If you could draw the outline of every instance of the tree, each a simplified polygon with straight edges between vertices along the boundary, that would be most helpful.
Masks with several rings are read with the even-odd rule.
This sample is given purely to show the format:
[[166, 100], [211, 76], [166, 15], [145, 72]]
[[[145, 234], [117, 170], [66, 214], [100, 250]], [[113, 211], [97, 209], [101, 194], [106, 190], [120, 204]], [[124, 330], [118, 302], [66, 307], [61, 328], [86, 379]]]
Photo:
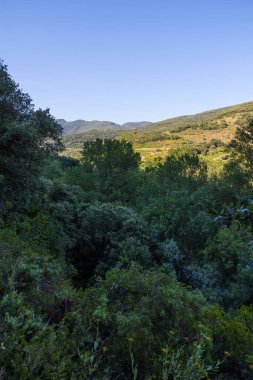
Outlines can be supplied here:
[[3, 64], [3, 62], [0, 58], [0, 125], [5, 121], [20, 121], [29, 119], [32, 114], [34, 109], [31, 99], [28, 94], [23, 93], [19, 87], [19, 85], [14, 82], [10, 76], [7, 71], [7, 66]]
[[30, 99], [29, 95], [23, 93], [7, 72], [7, 68], [0, 60], [0, 184], [1, 188], [0, 197], [0, 205], [2, 209], [11, 208], [19, 209], [29, 204], [34, 194], [40, 173], [43, 166], [44, 159], [52, 153], [59, 151], [62, 148], [61, 137], [62, 128], [50, 114], [48, 109], [44, 111], [40, 109], [35, 111]]
[[111, 173], [115, 170], [120, 172], [138, 168], [140, 157], [139, 153], [134, 152], [132, 145], [130, 142], [115, 140], [105, 140], [97, 139], [94, 141], [90, 141], [84, 142], [83, 146], [82, 155], [82, 162], [83, 164], [92, 166], [92, 168], [98, 170], [100, 174], [106, 176]]
[[88, 172], [89, 181], [92, 185], [92, 190], [103, 195], [103, 200], [108, 201], [123, 200], [128, 203], [135, 193], [139, 178], [136, 174], [140, 161], [140, 157], [139, 153], [134, 152], [132, 145], [130, 142], [115, 140], [106, 140], [96, 139], [96, 141], [88, 141], [83, 144], [82, 157], [81, 159], [82, 165], [80, 176], [85, 176]]
[[229, 146], [233, 151], [235, 157], [241, 164], [245, 172], [249, 174], [251, 178], [253, 175], [253, 117], [247, 116], [240, 121], [239, 126], [236, 131], [235, 135]]
[[77, 270], [77, 279], [83, 284], [87, 282], [94, 273], [104, 274], [108, 269], [112, 267], [122, 258], [126, 261], [133, 260], [139, 262], [144, 266], [148, 266], [151, 262], [151, 254], [148, 247], [149, 241], [146, 224], [129, 208], [118, 206], [107, 204], [90, 205], [79, 214], [79, 228], [77, 228], [77, 243], [70, 251], [69, 257]]
[[160, 179], [164, 183], [171, 185], [175, 188], [176, 185], [180, 185], [180, 188], [184, 183], [184, 186], [188, 185], [188, 187], [194, 189], [207, 180], [207, 165], [201, 160], [197, 154], [189, 150], [182, 149], [174, 152], [168, 156], [164, 164], [161, 164], [158, 169], [158, 175]]

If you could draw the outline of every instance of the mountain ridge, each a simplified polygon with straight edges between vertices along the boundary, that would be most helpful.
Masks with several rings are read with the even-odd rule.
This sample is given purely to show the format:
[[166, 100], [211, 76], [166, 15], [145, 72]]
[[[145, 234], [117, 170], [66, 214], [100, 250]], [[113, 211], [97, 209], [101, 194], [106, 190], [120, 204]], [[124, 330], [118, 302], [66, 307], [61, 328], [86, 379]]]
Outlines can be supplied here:
[[152, 124], [152, 123], [147, 121], [133, 122], [127, 122], [121, 125], [110, 121], [104, 121], [96, 120], [88, 121], [79, 119], [72, 121], [67, 121], [64, 119], [58, 119], [56, 120], [63, 128], [63, 135], [70, 135], [93, 131], [104, 131], [108, 130], [113, 131], [121, 131], [125, 130], [134, 129]]
[[181, 126], [193, 123], [193, 124], [215, 120], [238, 113], [253, 113], [253, 101], [248, 101], [250, 102], [245, 102], [234, 105], [217, 108], [193, 114], [183, 115], [170, 118], [155, 122], [150, 126], [143, 126], [138, 130], [147, 132], [152, 130], [158, 132], [167, 130], [168, 132], [170, 128], [174, 128], [178, 126], [182, 127]]
[[[186, 147], [197, 147], [201, 149], [211, 144], [215, 141], [216, 144], [226, 144], [230, 142], [233, 137], [239, 121], [243, 116], [248, 115], [253, 116], [253, 102], [247, 102], [236, 105], [220, 108], [190, 115], [185, 115], [163, 120], [159, 122], [143, 126], [139, 124], [138, 128], [120, 129], [111, 130], [111, 129], [104, 130], [88, 131], [77, 134], [70, 134], [63, 136], [63, 142], [66, 149], [64, 154], [78, 157], [80, 149], [85, 141], [91, 141], [97, 138], [106, 139], [123, 139], [132, 143], [135, 150], [141, 154], [143, 161], [148, 162], [153, 160], [157, 157], [165, 157], [171, 149]], [[214, 161], [220, 158], [214, 157]]]

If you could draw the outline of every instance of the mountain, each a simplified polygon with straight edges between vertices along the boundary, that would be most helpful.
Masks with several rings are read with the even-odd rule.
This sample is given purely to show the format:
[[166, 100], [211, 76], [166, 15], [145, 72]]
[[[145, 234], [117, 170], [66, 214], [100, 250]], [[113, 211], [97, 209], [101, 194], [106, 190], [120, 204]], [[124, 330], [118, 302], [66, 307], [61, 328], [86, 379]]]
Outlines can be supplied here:
[[121, 129], [119, 124], [114, 123], [109, 121], [100, 121], [96, 120], [90, 121], [81, 120], [77, 120], [69, 122], [63, 119], [58, 119], [57, 121], [63, 128], [63, 134], [66, 135], [76, 134], [93, 130], [117, 130]]
[[128, 123], [123, 124], [120, 128], [103, 130], [89, 131], [78, 134], [69, 134], [63, 138], [66, 149], [65, 154], [78, 157], [79, 151], [84, 141], [93, 140], [96, 138], [123, 139], [132, 142], [135, 150], [141, 154], [143, 163], [153, 162], [157, 157], [164, 159], [168, 154], [171, 149], [186, 147], [196, 148], [199, 152], [208, 152], [208, 155], [204, 157], [211, 162], [217, 167], [218, 164], [221, 167], [226, 156], [223, 145], [229, 142], [233, 138], [238, 122], [243, 116], [248, 115], [253, 116], [253, 102], [248, 102], [237, 105], [211, 110], [197, 114], [180, 116], [168, 119], [155, 123], [142, 124]]
[[233, 106], [216, 109], [192, 115], [187, 115], [171, 118], [144, 126], [140, 126], [137, 130], [133, 131], [128, 130], [121, 137], [132, 142], [136, 145], [142, 145], [142, 148], [148, 148], [147, 144], [152, 146], [161, 148], [162, 147], [180, 145], [205, 143], [215, 138], [220, 140], [225, 143], [231, 140], [232, 137], [237, 125], [237, 121], [245, 115], [253, 115], [253, 101]]
[[211, 110], [200, 113], [189, 115], [185, 115], [171, 118], [138, 128], [141, 132], [171, 132], [180, 131], [184, 130], [188, 128], [194, 128], [203, 126], [204, 124], [219, 123], [229, 117], [234, 117], [241, 116], [244, 114], [253, 113], [253, 102], [249, 102], [240, 104], [221, 108]]
[[134, 129], [146, 126], [153, 124], [152, 122], [144, 121], [140, 122], [128, 122], [121, 125], [121, 128], [126, 129]]
[[134, 129], [148, 125], [153, 124], [147, 121], [139, 122], [128, 122], [122, 125], [113, 122], [107, 121], [100, 121], [96, 120], [90, 121], [81, 120], [77, 120], [69, 122], [64, 119], [57, 119], [57, 121], [63, 128], [63, 134], [66, 135], [80, 134], [81, 133], [91, 131], [104, 131], [108, 130], [113, 131], [118, 131], [130, 129]]
[[159, 159], [165, 159], [171, 149], [186, 147], [191, 147], [204, 154], [207, 161], [216, 169], [221, 168], [227, 158], [227, 154], [223, 145], [230, 142], [234, 135], [240, 119], [247, 115], [253, 116], [253, 101], [241, 104], [212, 110], [192, 115], [186, 115], [168, 119], [155, 123], [141, 127], [133, 131], [129, 130], [115, 138], [125, 139], [132, 142], [135, 149], [141, 154], [143, 162], [148, 163], [152, 162], [159, 157]]

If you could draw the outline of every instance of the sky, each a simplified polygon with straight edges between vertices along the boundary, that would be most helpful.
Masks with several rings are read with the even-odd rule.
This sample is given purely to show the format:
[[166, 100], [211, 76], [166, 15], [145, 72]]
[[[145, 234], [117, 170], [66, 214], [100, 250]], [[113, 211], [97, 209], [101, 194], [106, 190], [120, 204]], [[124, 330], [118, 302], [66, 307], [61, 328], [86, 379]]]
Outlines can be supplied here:
[[9, 72], [22, 89], [30, 95], [36, 107], [49, 108], [56, 118], [63, 118], [69, 121], [78, 119], [93, 120], [108, 120], [120, 123], [131, 121], [159, 121], [170, 117], [194, 113], [253, 100], [253, 0], [0, 0], [0, 56], [8, 67]]

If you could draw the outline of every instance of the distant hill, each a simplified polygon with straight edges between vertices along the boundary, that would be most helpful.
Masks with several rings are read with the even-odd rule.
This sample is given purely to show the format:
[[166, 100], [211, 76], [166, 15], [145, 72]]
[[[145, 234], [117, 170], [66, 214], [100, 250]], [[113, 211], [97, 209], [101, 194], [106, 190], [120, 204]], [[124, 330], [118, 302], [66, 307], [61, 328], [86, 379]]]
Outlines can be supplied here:
[[242, 104], [226, 107], [192, 115], [186, 115], [168, 119], [149, 125], [141, 127], [133, 131], [129, 130], [116, 138], [124, 139], [132, 142], [135, 149], [141, 154], [143, 162], [151, 162], [158, 157], [164, 159], [168, 154], [171, 149], [186, 147], [190, 147], [195, 148], [199, 151], [208, 151], [208, 158], [216, 166], [222, 167], [222, 161], [226, 155], [222, 153], [222, 148], [214, 150], [208, 147], [215, 146], [229, 143], [233, 137], [240, 119], [246, 115], [253, 115], [253, 102], [248, 102]]
[[152, 123], [146, 121], [140, 122], [129, 122], [122, 125], [113, 122], [107, 121], [100, 121], [96, 120], [90, 121], [81, 120], [77, 120], [69, 122], [63, 119], [57, 119], [57, 121], [63, 128], [63, 134], [66, 135], [80, 134], [81, 133], [91, 131], [104, 131], [108, 130], [112, 131], [119, 130], [117, 131], [124, 130], [133, 129], [144, 126], [152, 124]]
[[126, 129], [134, 129], [146, 126], [153, 124], [153, 123], [146, 121], [142, 121], [144, 122], [128, 122], [121, 125], [121, 128]]
[[[93, 140], [98, 137], [104, 139], [123, 139], [132, 142], [135, 150], [141, 154], [143, 162], [151, 162], [158, 157], [164, 159], [168, 154], [171, 149], [186, 147], [194, 147], [201, 151], [209, 149], [210, 144], [220, 145], [227, 144], [233, 137], [239, 120], [246, 115], [253, 115], [253, 101], [241, 104], [212, 110], [196, 114], [176, 117], [168, 119], [155, 123], [143, 122], [146, 124], [138, 123], [126, 123], [122, 126], [100, 130], [91, 131], [91, 130], [77, 134], [67, 134], [63, 139], [66, 149], [65, 154], [78, 157], [80, 149], [84, 141]], [[222, 164], [224, 154], [221, 147], [218, 157], [217, 152], [213, 152], [213, 157], [209, 154], [210, 161], [212, 159], [215, 164]]]
[[190, 115], [186, 115], [172, 118], [140, 127], [134, 131], [129, 130], [121, 137], [138, 145], [156, 143], [152, 146], [159, 146], [172, 145], [168, 141], [177, 140], [177, 145], [181, 145], [180, 138], [185, 144], [190, 143], [199, 143], [207, 141], [213, 138], [217, 138], [226, 143], [231, 139], [235, 129], [237, 121], [244, 115], [248, 114], [253, 115], [253, 101], [241, 104], [208, 111], [201, 113]]
[[63, 119], [58, 119], [57, 121], [63, 128], [63, 134], [66, 135], [77, 134], [93, 130], [117, 130], [121, 129], [120, 125], [109, 121], [100, 121], [96, 120], [90, 121], [81, 120], [77, 120], [69, 122]]
[[237, 115], [241, 115], [248, 113], [253, 113], [253, 102], [248, 102], [237, 105], [220, 108], [199, 113], [191, 115], [185, 115], [177, 117], [171, 118], [144, 126], [140, 127], [139, 130], [141, 132], [172, 132], [181, 131], [190, 128], [198, 127], [207, 123], [216, 123], [223, 119], [227, 117], [231, 117]]

